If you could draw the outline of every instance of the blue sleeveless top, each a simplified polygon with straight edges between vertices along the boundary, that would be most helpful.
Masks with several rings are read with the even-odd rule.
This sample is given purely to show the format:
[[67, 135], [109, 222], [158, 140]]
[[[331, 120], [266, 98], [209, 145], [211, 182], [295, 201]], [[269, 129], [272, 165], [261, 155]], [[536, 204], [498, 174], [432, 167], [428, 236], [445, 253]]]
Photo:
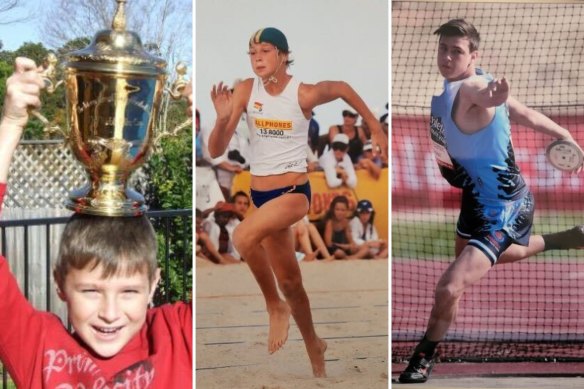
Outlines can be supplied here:
[[[480, 203], [486, 205], [515, 200], [521, 198], [528, 193], [528, 189], [521, 175], [515, 160], [511, 139], [511, 129], [507, 104], [496, 107], [494, 117], [487, 126], [471, 134], [463, 133], [457, 126], [452, 118], [454, 101], [464, 80], [449, 82], [445, 80], [443, 94], [432, 97], [430, 131], [434, 150], [441, 172], [451, 185], [462, 188], [466, 195], [470, 196]], [[489, 82], [493, 80], [492, 76], [477, 68], [475, 77], [480, 77]]]

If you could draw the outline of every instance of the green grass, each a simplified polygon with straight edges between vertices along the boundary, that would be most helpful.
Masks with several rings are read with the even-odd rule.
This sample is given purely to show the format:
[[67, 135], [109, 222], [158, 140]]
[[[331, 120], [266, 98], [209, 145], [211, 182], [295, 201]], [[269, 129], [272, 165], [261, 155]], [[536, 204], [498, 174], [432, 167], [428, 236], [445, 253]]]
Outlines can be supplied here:
[[454, 223], [443, 223], [423, 221], [410, 222], [402, 221], [398, 223], [392, 220], [392, 256], [399, 258], [417, 258], [421, 259], [440, 258], [446, 258], [451, 256], [454, 251]]
[[9, 378], [8, 378], [7, 382], [7, 386], [3, 386], [2, 382], [2, 376], [4, 372], [4, 368], [2, 364], [0, 364], [0, 389], [17, 389], [17, 388], [13, 381]]
[[[425, 220], [418, 211], [415, 217], [409, 218], [407, 214], [401, 213], [392, 217], [392, 256], [396, 258], [436, 259], [450, 261], [454, 253], [455, 230], [457, 215], [444, 217], [444, 221], [432, 221], [433, 217], [429, 216]], [[549, 213], [536, 215], [532, 234], [542, 234], [564, 230], [579, 224], [584, 224], [584, 213], [574, 212], [566, 212], [562, 213]], [[580, 256], [575, 249], [568, 251], [551, 251], [537, 255], [536, 259], [557, 259]]]

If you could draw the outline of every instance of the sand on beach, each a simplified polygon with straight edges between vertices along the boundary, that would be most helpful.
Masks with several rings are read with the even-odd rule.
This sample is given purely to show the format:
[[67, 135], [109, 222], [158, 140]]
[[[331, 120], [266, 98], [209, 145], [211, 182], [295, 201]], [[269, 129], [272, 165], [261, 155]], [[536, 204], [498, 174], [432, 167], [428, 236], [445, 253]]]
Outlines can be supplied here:
[[196, 385], [197, 389], [250, 388], [278, 389], [293, 388], [385, 388], [389, 387], [388, 357], [388, 260], [318, 261], [300, 263], [304, 285], [310, 299], [316, 330], [319, 336], [327, 341], [328, 347], [325, 357], [328, 378], [315, 379], [298, 329], [292, 320], [288, 341], [281, 350], [272, 355], [267, 352], [268, 319], [262, 294], [246, 264], [221, 266], [197, 259], [196, 270]]

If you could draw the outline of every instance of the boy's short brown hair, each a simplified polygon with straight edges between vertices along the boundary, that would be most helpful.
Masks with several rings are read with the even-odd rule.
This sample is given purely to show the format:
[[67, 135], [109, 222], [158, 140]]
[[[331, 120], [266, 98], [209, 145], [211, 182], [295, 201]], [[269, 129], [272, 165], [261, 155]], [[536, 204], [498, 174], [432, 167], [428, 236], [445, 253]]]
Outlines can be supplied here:
[[59, 247], [59, 252], [55, 266], [54, 276], [57, 283], [61, 288], [70, 269], [83, 269], [90, 265], [91, 270], [101, 265], [103, 270], [103, 277], [107, 278], [122, 272], [129, 275], [138, 272], [146, 272], [150, 281], [154, 280], [157, 267], [157, 246], [155, 232], [150, 222], [146, 216], [132, 217], [108, 217], [83, 214], [74, 214], [69, 220], [64, 230]]
[[478, 50], [480, 42], [480, 35], [476, 29], [472, 24], [468, 22], [463, 19], [453, 19], [442, 25], [435, 31], [434, 30], [434, 35], [445, 36], [458, 36], [465, 37], [469, 39], [470, 53]]

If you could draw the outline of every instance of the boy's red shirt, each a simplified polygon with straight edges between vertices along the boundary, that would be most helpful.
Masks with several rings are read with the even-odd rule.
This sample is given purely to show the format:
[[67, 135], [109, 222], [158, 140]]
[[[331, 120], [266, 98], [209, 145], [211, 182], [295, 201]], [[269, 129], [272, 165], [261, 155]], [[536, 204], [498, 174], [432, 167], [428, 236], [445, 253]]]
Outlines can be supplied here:
[[[169, 304], [149, 310], [145, 324], [139, 333], [114, 357], [105, 359], [93, 354], [74, 334], [69, 333], [59, 317], [51, 313], [36, 310], [23, 296], [14, 277], [9, 270], [7, 261], [0, 255], [0, 359], [9, 372], [18, 388], [101, 389], [128, 388], [137, 389], [192, 388], [192, 305], [183, 303]], [[5, 184], [0, 183], [0, 209], [6, 188]]]

